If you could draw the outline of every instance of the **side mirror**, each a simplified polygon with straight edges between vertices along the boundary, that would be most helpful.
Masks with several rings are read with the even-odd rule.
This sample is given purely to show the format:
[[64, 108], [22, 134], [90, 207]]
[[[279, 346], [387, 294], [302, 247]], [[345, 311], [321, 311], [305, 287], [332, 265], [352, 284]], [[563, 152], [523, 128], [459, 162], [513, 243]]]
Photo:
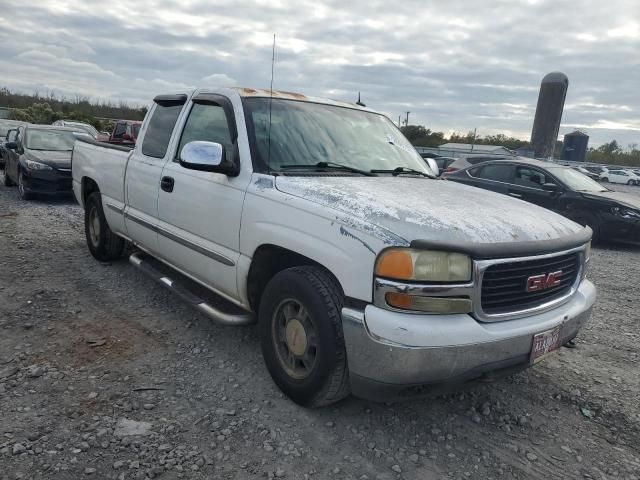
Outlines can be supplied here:
[[9, 142], [5, 143], [5, 148], [12, 150], [16, 150], [18, 147], [18, 146], [17, 142]]
[[228, 163], [225, 159], [225, 151], [223, 146], [219, 143], [204, 141], [193, 141], [186, 144], [181, 151], [179, 163], [185, 168], [193, 170], [222, 173], [233, 177], [239, 173], [236, 165]]
[[434, 158], [424, 158], [425, 161], [434, 174], [434, 175], [438, 176], [440, 175], [440, 171], [438, 166], [437, 163]]
[[557, 184], [551, 183], [545, 183], [543, 184], [542, 185], [542, 189], [549, 192], [557, 192], [561, 189], [560, 188]]

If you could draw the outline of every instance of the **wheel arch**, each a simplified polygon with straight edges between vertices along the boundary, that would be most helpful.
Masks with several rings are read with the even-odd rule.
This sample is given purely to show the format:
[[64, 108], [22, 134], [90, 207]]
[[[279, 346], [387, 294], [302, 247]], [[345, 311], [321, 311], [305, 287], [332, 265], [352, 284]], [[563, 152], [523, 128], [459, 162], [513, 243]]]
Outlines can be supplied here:
[[91, 178], [86, 176], [81, 178], [81, 199], [83, 207], [86, 205], [86, 201], [90, 194], [96, 192], [100, 192], [98, 184]]
[[249, 269], [246, 282], [247, 296], [252, 310], [257, 312], [259, 309], [261, 297], [269, 281], [278, 273], [289, 268], [300, 266], [313, 266], [318, 267], [325, 271], [335, 282], [339, 289], [342, 295], [344, 295], [344, 289], [336, 275], [323, 265], [308, 257], [292, 250], [272, 244], [261, 244], [254, 252]]

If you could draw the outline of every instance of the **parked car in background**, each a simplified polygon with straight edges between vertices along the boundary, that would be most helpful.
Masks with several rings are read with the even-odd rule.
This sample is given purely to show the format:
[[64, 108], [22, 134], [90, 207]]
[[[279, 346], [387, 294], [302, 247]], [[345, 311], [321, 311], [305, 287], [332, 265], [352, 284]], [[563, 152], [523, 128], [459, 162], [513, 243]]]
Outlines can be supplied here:
[[630, 243], [640, 243], [640, 197], [625, 193], [612, 191], [572, 168], [535, 160], [520, 158], [511, 160], [489, 162], [447, 175], [447, 180], [458, 182], [490, 190], [539, 205], [554, 211], [582, 225], [589, 226], [593, 231], [594, 241], [603, 240]]
[[109, 138], [108, 143], [116, 144], [126, 146], [134, 146], [137, 140], [142, 122], [129, 120], [120, 120], [117, 121]]
[[497, 155], [464, 155], [453, 160], [447, 167], [443, 172], [447, 174], [452, 172], [470, 167], [470, 166], [489, 161], [496, 160], [512, 158], [507, 156]]
[[584, 167], [584, 168], [590, 172], [597, 174], [599, 178], [602, 173], [608, 172], [608, 167], [600, 165], [589, 165]]
[[8, 140], [9, 131], [17, 129], [20, 126], [27, 125], [27, 123], [19, 121], [13, 120], [0, 119], [0, 167], [4, 168], [7, 152], [5, 148], [5, 144]]
[[78, 130], [84, 131], [93, 138], [98, 141], [109, 141], [109, 133], [105, 132], [100, 132], [93, 126], [87, 123], [78, 121], [70, 120], [57, 120], [51, 125], [58, 126], [69, 127]]
[[570, 168], [572, 168], [577, 171], [587, 176], [593, 180], [599, 180], [600, 176], [596, 173], [591, 171], [582, 166], [574, 166]]
[[433, 160], [435, 160], [439, 168], [440, 174], [441, 174], [446, 171], [447, 171], [448, 167], [456, 161], [456, 158], [450, 157], [437, 157]]
[[119, 259], [128, 240], [139, 249], [130, 256], [130, 262], [220, 324], [236, 325], [257, 321], [265, 364], [275, 382], [284, 393], [303, 406], [324, 406], [352, 393], [377, 400], [415, 396], [523, 370], [574, 338], [590, 317], [597, 292], [585, 277], [592, 231], [540, 207], [450, 182], [436, 180], [416, 151], [388, 117], [357, 105], [268, 90], [219, 88], [157, 96], [147, 115], [140, 139], [132, 150], [77, 140], [73, 153], [73, 190], [85, 213], [85, 234], [89, 252], [100, 261]]
[[610, 169], [606, 172], [601, 173], [600, 177], [601, 181], [619, 184], [636, 185], [640, 185], [640, 176], [636, 175], [633, 171], [629, 170], [617, 169]]
[[5, 145], [9, 152], [5, 168], [4, 186], [18, 185], [20, 197], [25, 200], [31, 199], [34, 194], [46, 194], [71, 193], [72, 188], [71, 167], [71, 152], [77, 137], [89, 137], [84, 130], [74, 129], [67, 127], [31, 124], [19, 127], [12, 141]]

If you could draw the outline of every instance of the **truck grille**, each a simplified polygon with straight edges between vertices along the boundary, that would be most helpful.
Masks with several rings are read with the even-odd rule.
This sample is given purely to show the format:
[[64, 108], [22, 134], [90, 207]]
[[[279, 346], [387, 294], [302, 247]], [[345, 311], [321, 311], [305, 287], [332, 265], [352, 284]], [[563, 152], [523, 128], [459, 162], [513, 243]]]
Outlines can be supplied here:
[[[560, 298], [568, 294], [574, 284], [580, 269], [580, 254], [576, 252], [554, 257], [497, 264], [489, 266], [485, 271], [482, 279], [481, 296], [481, 304], [483, 312], [488, 315], [503, 314], [534, 308]], [[556, 277], [559, 281], [557, 285], [531, 292], [527, 291], [528, 279], [533, 276], [547, 275], [553, 272], [563, 272]]]

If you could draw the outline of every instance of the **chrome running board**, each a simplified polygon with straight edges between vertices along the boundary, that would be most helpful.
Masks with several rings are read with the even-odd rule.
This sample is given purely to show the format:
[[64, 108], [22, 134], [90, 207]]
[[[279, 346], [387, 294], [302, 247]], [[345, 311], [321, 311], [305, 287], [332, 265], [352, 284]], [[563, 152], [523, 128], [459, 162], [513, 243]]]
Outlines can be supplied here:
[[[191, 305], [216, 323], [222, 325], [245, 325], [254, 323], [255, 319], [253, 313], [242, 310], [238, 307], [208, 291], [206, 296], [215, 296], [220, 300], [215, 303], [228, 303], [231, 310], [237, 310], [237, 313], [230, 313], [214, 306], [200, 295], [191, 290], [187, 285], [196, 283], [188, 279], [178, 272], [173, 271], [172, 276], [180, 277], [184, 277], [186, 281], [179, 283], [167, 274], [167, 271], [172, 270], [167, 266], [141, 252], [137, 252], [130, 255], [129, 259], [130, 263], [153, 279], [173, 292], [183, 300]], [[200, 286], [199, 291], [205, 288]]]

